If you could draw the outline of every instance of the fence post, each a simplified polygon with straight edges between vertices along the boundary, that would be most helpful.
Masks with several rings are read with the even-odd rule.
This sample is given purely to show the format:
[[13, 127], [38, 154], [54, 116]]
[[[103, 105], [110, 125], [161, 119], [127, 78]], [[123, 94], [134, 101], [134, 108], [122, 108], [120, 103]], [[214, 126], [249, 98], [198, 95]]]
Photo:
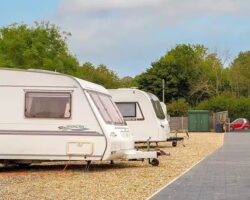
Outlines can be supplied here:
[[182, 131], [183, 129], [183, 124], [184, 126], [183, 122], [184, 118], [183, 120], [183, 116], [181, 117], [182, 123]]

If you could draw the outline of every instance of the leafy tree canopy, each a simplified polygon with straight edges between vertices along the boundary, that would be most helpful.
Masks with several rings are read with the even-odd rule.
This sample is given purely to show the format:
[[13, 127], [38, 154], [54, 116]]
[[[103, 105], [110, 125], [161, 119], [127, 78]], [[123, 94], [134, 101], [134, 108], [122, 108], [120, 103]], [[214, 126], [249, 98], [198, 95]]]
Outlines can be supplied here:
[[162, 79], [165, 79], [165, 98], [167, 102], [181, 98], [186, 99], [191, 105], [195, 105], [203, 100], [219, 94], [229, 88], [228, 73], [223, 67], [221, 61], [216, 53], [208, 53], [208, 49], [202, 45], [194, 45], [180, 44], [166, 53], [166, 54], [157, 61], [152, 63], [150, 68], [147, 71], [136, 77], [139, 88], [153, 93], [160, 97], [162, 96]]
[[237, 118], [241, 118], [241, 117], [250, 119], [250, 97], [237, 97], [233, 96], [229, 93], [225, 93], [227, 94], [222, 94], [218, 96], [216, 96], [208, 100], [206, 100], [202, 102], [197, 105], [196, 109], [206, 110], [210, 110], [215, 112], [224, 111], [228, 111], [229, 113], [229, 117], [233, 120]]
[[100, 65], [96, 67], [89, 63], [88, 62], [80, 66], [77, 58], [70, 53], [66, 42], [71, 33], [61, 32], [59, 28], [46, 22], [37, 23], [37, 21], [34, 26], [30, 27], [25, 24], [15, 24], [0, 28], [0, 67], [28, 69], [30, 68], [37, 69], [42, 69], [59, 72], [76, 76], [83, 79], [102, 85], [108, 88], [116, 88], [121, 86], [130, 86], [133, 80], [125, 78], [120, 80], [117, 74], [104, 65]]
[[168, 115], [176, 117], [181, 116], [187, 116], [188, 112], [191, 108], [191, 106], [187, 103], [185, 99], [181, 98], [180, 99], [172, 101], [171, 103], [167, 104]]
[[77, 59], [69, 53], [66, 42], [67, 37], [71, 34], [63, 32], [62, 34], [59, 29], [59, 28], [46, 22], [39, 23], [35, 23], [33, 27], [23, 24], [15, 24], [8, 26], [0, 28], [0, 67], [17, 68], [21, 68], [25, 69], [30, 68], [36, 68], [60, 72], [69, 74], [73, 74], [77, 69], [79, 65]]
[[232, 89], [235, 95], [238, 96], [242, 96], [240, 95], [246, 96], [250, 96], [250, 51], [245, 51], [247, 52], [240, 52], [238, 56], [233, 62], [230, 67], [231, 83]]
[[85, 80], [86, 80], [102, 85], [107, 88], [116, 88], [120, 87], [120, 81], [118, 75], [113, 71], [107, 68], [107, 66], [103, 65], [99, 65], [96, 67], [91, 64], [92, 63], [86, 62], [88, 63], [84, 63], [79, 69], [76, 75], [77, 76]]

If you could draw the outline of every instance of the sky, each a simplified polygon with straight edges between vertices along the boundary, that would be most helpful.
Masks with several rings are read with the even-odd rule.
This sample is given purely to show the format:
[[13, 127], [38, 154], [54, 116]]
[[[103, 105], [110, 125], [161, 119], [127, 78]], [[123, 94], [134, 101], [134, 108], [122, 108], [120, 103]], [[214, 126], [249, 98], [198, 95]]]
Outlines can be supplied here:
[[0, 0], [0, 27], [16, 23], [24, 23], [32, 25], [34, 21], [48, 21], [60, 27], [62, 31], [70, 32], [72, 35], [67, 42], [71, 53], [77, 57], [81, 64], [85, 62], [90, 62], [95, 65], [104, 64], [116, 72], [120, 77], [127, 76], [134, 76], [143, 72], [150, 67], [151, 63], [157, 60], [169, 50], [177, 45], [182, 43], [191, 44], [202, 44], [209, 48], [210, 52], [216, 52], [227, 65], [237, 56], [240, 51], [245, 51], [250, 50], [250, 0], [149, 0]]

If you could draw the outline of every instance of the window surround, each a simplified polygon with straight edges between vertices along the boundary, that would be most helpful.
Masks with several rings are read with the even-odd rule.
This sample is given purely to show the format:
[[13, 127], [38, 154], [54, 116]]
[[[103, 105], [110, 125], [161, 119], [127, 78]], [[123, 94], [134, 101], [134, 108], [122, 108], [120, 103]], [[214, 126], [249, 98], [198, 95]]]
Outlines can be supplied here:
[[[134, 102], [130, 101], [132, 102], [114, 102], [117, 104], [134, 104], [135, 106], [135, 116], [127, 116], [123, 117], [125, 121], [144, 121], [145, 119], [139, 103], [140, 102]], [[142, 117], [140, 118], [135, 117], [137, 116], [137, 105]], [[119, 109], [118, 105], [117, 106]]]
[[[62, 91], [58, 90], [54, 91], [48, 90], [24, 90], [25, 94], [24, 95], [25, 102], [24, 100], [24, 117], [27, 119], [51, 119], [64, 120], [68, 120], [72, 118], [72, 92], [74, 91]], [[65, 94], [69, 95], [69, 101], [70, 99], [69, 106], [69, 110], [70, 112], [68, 117], [37, 117], [27, 116], [27, 107], [26, 109], [27, 101], [27, 96], [29, 93], [44, 94]]]

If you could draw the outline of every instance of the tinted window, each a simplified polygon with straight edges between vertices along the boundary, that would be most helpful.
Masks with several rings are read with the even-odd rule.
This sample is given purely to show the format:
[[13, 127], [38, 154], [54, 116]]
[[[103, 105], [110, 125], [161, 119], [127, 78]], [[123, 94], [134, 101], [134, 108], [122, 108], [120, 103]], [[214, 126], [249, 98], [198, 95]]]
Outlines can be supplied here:
[[112, 123], [112, 121], [110, 117], [110, 116], [106, 110], [106, 109], [102, 103], [100, 98], [99, 97], [97, 93], [91, 93], [91, 96], [99, 112], [102, 116], [105, 121], [105, 122], [110, 123]]
[[150, 93], [148, 93], [149, 96], [155, 112], [157, 117], [160, 119], [165, 119], [165, 115], [163, 110], [162, 109], [160, 102], [156, 96]]
[[140, 107], [138, 103], [139, 102], [116, 102], [116, 104], [126, 121], [133, 120], [144, 120], [144, 116], [143, 115]]
[[123, 119], [118, 109], [109, 96], [93, 92], [90, 92], [90, 95], [94, 102], [96, 106], [106, 123], [111, 123], [115, 124], [124, 125], [125, 124]]
[[118, 124], [123, 124], [123, 120], [121, 116], [120, 115], [119, 111], [113, 103], [110, 97], [109, 96], [101, 95], [100, 94], [100, 98], [102, 102], [105, 107], [106, 110], [110, 116], [113, 122], [113, 123]]
[[29, 118], [70, 118], [71, 114], [71, 94], [69, 93], [55, 93], [31, 92], [27, 92], [25, 95], [25, 116]]
[[117, 102], [116, 104], [122, 114], [123, 117], [136, 117], [136, 103], [119, 103]]

